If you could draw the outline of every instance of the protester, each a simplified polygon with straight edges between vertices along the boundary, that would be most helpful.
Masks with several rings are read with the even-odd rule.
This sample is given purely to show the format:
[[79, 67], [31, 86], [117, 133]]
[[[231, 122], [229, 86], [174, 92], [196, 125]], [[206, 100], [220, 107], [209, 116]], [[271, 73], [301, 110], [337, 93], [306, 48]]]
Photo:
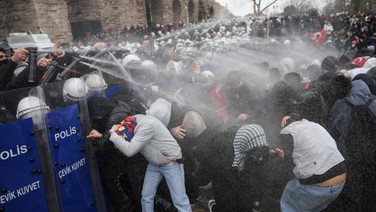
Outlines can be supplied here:
[[[12, 81], [13, 75], [14, 70], [16, 69], [17, 65], [25, 62], [28, 56], [28, 51], [25, 49], [21, 48], [16, 51], [7, 64], [2, 66], [0, 69], [0, 90], [8, 90], [18, 86], [17, 83], [16, 83]], [[23, 82], [27, 79], [23, 79], [22, 81], [21, 79], [21, 83], [25, 83], [27, 82]], [[14, 87], [13, 84], [17, 84]]]
[[[194, 204], [204, 204], [206, 208], [207, 197], [214, 198], [210, 203], [211, 209], [221, 211], [267, 211], [288, 210], [301, 211], [309, 207], [313, 210], [322, 210], [331, 202], [326, 210], [338, 211], [354, 208], [359, 211], [372, 209], [375, 204], [372, 199], [374, 186], [366, 183], [374, 178], [361, 178], [360, 182], [353, 183], [353, 176], [360, 176], [366, 172], [354, 168], [350, 156], [362, 152], [355, 148], [347, 148], [345, 140], [350, 126], [350, 108], [344, 101], [345, 96], [354, 105], [366, 103], [376, 92], [375, 75], [375, 32], [376, 20], [374, 16], [361, 13], [353, 14], [339, 13], [327, 17], [323, 15], [310, 15], [260, 18], [245, 17], [215, 22], [210, 20], [197, 23], [189, 23], [189, 28], [182, 23], [160, 23], [154, 26], [131, 26], [127, 24], [118, 36], [111, 27], [100, 33], [86, 32], [84, 40], [75, 40], [68, 52], [56, 48], [46, 55], [39, 51], [37, 82], [29, 82], [27, 59], [29, 52], [25, 49], [18, 49], [6, 60], [1, 59], [5, 50], [0, 49], [0, 89], [4, 95], [0, 99], [0, 109], [8, 109], [8, 96], [20, 88], [31, 88], [43, 82], [42, 88], [51, 86], [45, 95], [58, 99], [55, 90], [61, 89], [59, 85], [75, 77], [81, 77], [95, 70], [102, 72], [109, 80], [105, 95], [93, 95], [88, 98], [89, 117], [94, 130], [87, 137], [94, 140], [103, 183], [110, 198], [113, 210], [163, 211], [174, 210], [166, 188], [169, 187], [173, 203], [179, 211], [189, 211]], [[331, 185], [335, 191], [330, 198], [322, 197], [305, 196], [293, 189], [297, 186], [309, 189], [319, 187], [326, 191], [325, 185]], [[127, 134], [128, 140], [120, 136], [119, 123], [128, 116], [134, 117], [133, 125], [127, 123], [122, 126], [134, 132]], [[280, 137], [280, 121], [285, 115], [298, 111], [303, 118], [295, 120], [284, 118], [285, 123]], [[299, 156], [299, 144], [305, 145], [309, 154], [303, 162]], [[285, 159], [274, 160], [268, 151], [282, 146], [270, 153], [284, 154]], [[309, 204], [314, 197], [323, 201], [311, 207]], [[200, 186], [209, 185], [210, 195], [205, 194]], [[337, 200], [345, 179], [349, 182]], [[301, 167], [301, 163], [311, 163], [314, 168]], [[87, 86], [80, 91], [83, 96], [91, 88]], [[166, 179], [167, 185], [163, 183], [156, 189], [162, 177]], [[356, 186], [363, 189], [360, 193], [352, 192]], [[297, 200], [297, 196], [305, 198], [302, 205]], [[288, 171], [294, 161], [295, 172]], [[50, 67], [58, 70], [46, 72]], [[308, 129], [297, 131], [305, 125]], [[354, 194], [363, 201], [352, 198]], [[306, 171], [304, 175], [296, 171]]]
[[[115, 211], [119, 211], [136, 210], [141, 207], [141, 199], [142, 181], [146, 169], [147, 161], [139, 154], [129, 158], [119, 153], [117, 149], [113, 147], [112, 143], [107, 141], [110, 136], [108, 132], [114, 124], [118, 124], [126, 117], [130, 115], [135, 115], [135, 112], [144, 113], [142, 110], [137, 110], [134, 103], [136, 98], [126, 87], [125, 89], [115, 94], [110, 101], [103, 97], [92, 97], [89, 101], [89, 110], [93, 129], [91, 134], [100, 133], [103, 135], [99, 138], [94, 139], [94, 143], [96, 148], [96, 152], [101, 176], [105, 188], [109, 195], [111, 202], [111, 209]], [[131, 185], [122, 185], [122, 181], [131, 182]]]
[[3, 65], [7, 64], [8, 60], [6, 56], [6, 51], [5, 49], [0, 47], [0, 69]]
[[198, 185], [205, 185], [211, 180], [215, 206], [210, 210], [217, 211], [242, 211], [250, 209], [261, 209], [263, 194], [263, 186], [267, 184], [265, 177], [265, 173], [268, 169], [269, 150], [264, 131], [259, 125], [253, 124], [241, 126], [234, 126], [230, 127], [224, 131], [220, 131], [212, 126], [207, 126], [204, 122], [203, 118], [196, 112], [190, 111], [185, 114], [182, 126], [186, 131], [186, 135], [192, 139], [186, 141], [185, 146], [195, 146], [189, 151], [199, 163], [196, 179]]
[[260, 108], [259, 103], [260, 102], [257, 95], [255, 91], [251, 90], [251, 89], [247, 84], [244, 79], [240, 71], [233, 71], [228, 73], [228, 77], [226, 83], [227, 84], [228, 108], [229, 113], [228, 116], [228, 122], [231, 123], [239, 122], [242, 123], [246, 123], [255, 122], [258, 118]]
[[321, 211], [327, 207], [329, 203], [336, 199], [343, 189], [346, 179], [346, 168], [343, 157], [337, 148], [335, 141], [325, 129], [318, 124], [300, 118], [298, 114], [291, 114], [290, 116], [286, 116], [282, 119], [281, 126], [282, 127], [281, 134], [282, 150], [277, 150], [288, 160], [293, 160], [294, 166], [293, 170], [295, 178], [287, 183], [281, 198], [281, 211]]
[[[364, 211], [371, 210], [375, 205], [373, 198], [375, 190], [373, 180], [376, 172], [374, 159], [375, 149], [374, 142], [375, 138], [372, 131], [366, 130], [374, 127], [375, 116], [376, 112], [376, 104], [373, 100], [370, 90], [366, 83], [361, 80], [356, 80], [352, 82], [352, 87], [348, 95], [343, 99], [337, 100], [332, 109], [331, 119], [335, 132], [338, 137], [337, 141], [339, 149], [346, 160], [346, 163], [349, 170], [349, 178], [342, 195], [336, 204], [338, 208], [348, 208], [351, 210], [359, 210]], [[365, 105], [361, 112], [367, 117], [361, 116], [356, 121], [353, 115], [354, 106]], [[370, 113], [366, 113], [367, 108]]]
[[[163, 124], [157, 119], [151, 116], [143, 115], [130, 116], [124, 120], [124, 125], [114, 125], [109, 132], [110, 136], [110, 141], [125, 155], [130, 157], [139, 152], [149, 161], [145, 176], [142, 192], [142, 197], [141, 201], [143, 211], [153, 212], [154, 204], [154, 199], [157, 188], [163, 176], [166, 179], [174, 205], [180, 211], [191, 211], [191, 207], [185, 191], [184, 178], [184, 173], [183, 164], [180, 162], [182, 158], [181, 150], [178, 144]], [[88, 138], [97, 138], [103, 135], [93, 130], [88, 136]], [[117, 134], [120, 130], [125, 132], [125, 138]]]

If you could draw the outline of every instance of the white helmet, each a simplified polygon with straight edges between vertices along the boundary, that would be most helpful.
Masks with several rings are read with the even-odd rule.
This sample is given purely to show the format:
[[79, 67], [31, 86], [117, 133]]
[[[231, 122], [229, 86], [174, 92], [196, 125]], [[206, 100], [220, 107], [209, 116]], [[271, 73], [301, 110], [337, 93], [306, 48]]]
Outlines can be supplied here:
[[125, 68], [130, 66], [139, 65], [141, 64], [141, 60], [138, 56], [133, 54], [130, 54], [125, 57], [124, 58], [122, 62], [123, 67], [125, 67]]
[[85, 85], [84, 84], [80, 78], [69, 78], [64, 84], [63, 89], [63, 93], [64, 101], [67, 102], [68, 100], [77, 101], [82, 100], [86, 95]]
[[290, 45], [291, 43], [291, 41], [290, 40], [286, 40], [282, 43], [285, 45]]
[[16, 115], [17, 119], [24, 119], [33, 117], [37, 115], [41, 112], [45, 113], [49, 111], [50, 109], [45, 103], [44, 101], [39, 98], [34, 96], [29, 96], [31, 97], [26, 97], [21, 100], [18, 104], [17, 109], [17, 113]]
[[149, 109], [145, 111], [146, 114], [154, 117], [161, 121], [166, 127], [169, 124], [171, 116], [171, 106], [172, 104], [168, 101], [162, 98], [158, 98], [150, 107]]
[[204, 75], [204, 77], [209, 79], [210, 78], [214, 78], [214, 74], [210, 71], [206, 70], [207, 71], [203, 71], [201, 74], [203, 77]]
[[178, 62], [173, 61], [174, 67], [173, 65], [175, 72], [175, 74], [179, 77], [181, 77], [183, 74], [183, 69], [182, 65]]
[[141, 65], [143, 69], [152, 70], [156, 70], [156, 65], [153, 61], [149, 60], [146, 60], [142, 62]]
[[159, 73], [156, 65], [153, 61], [149, 60], [146, 60], [141, 63], [142, 68], [142, 72], [144, 76], [144, 78], [148, 83], [153, 82], [155, 82], [157, 80]]
[[28, 67], [28, 65], [26, 64], [18, 64], [15, 70], [14, 69], [14, 74], [16, 77]]
[[166, 45], [166, 41], [163, 40], [158, 44], [163, 47], [164, 46]]
[[85, 85], [88, 91], [97, 91], [106, 89], [108, 86], [104, 79], [99, 75], [97, 74], [89, 74], [86, 79], [85, 81]]

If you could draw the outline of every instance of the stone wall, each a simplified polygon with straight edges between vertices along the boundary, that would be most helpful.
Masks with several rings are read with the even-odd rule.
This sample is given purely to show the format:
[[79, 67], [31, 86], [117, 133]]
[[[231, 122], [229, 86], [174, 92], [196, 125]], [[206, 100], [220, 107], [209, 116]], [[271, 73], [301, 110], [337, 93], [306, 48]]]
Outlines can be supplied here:
[[[53, 42], [60, 40], [67, 41], [72, 40], [72, 35], [70, 25], [68, 21], [68, 15], [67, 4], [63, 1], [37, 0], [39, 1], [34, 1], [34, 5], [36, 9], [36, 15], [37, 13], [36, 22], [41, 32], [48, 34], [50, 38]], [[47, 10], [46, 5], [49, 5]]]
[[7, 3], [6, 1], [0, 1], [0, 14], [2, 14], [0, 20], [0, 35], [6, 35], [10, 32], [8, 31], [9, 27], [8, 20], [6, 19], [9, 19], [7, 15], [5, 14], [8, 14], [8, 10]]
[[1, 35], [2, 41], [9, 33], [16, 32], [25, 32], [28, 30], [37, 33], [36, 31], [38, 26], [37, 18], [37, 14], [33, 3], [29, 1], [19, 0], [4, 0], [0, 2], [0, 13], [2, 18], [1, 25]]
[[137, 26], [138, 25], [143, 26], [147, 25], [146, 14], [145, 2], [138, 0], [99, 0], [100, 8], [104, 8], [101, 12], [101, 17], [102, 23], [104, 30], [113, 29], [114, 33], [119, 32], [126, 26], [133, 25]]
[[2, 18], [0, 25], [0, 39], [4, 40], [10, 32], [25, 32], [29, 30], [34, 33], [41, 31], [48, 34], [52, 41], [61, 40], [64, 42], [71, 42], [74, 36], [83, 36], [84, 31], [90, 31], [94, 30], [101, 31], [111, 31], [117, 34], [121, 32], [125, 26], [141, 26], [161, 24], [176, 23], [180, 21], [185, 23], [201, 21], [208, 18], [223, 18], [231, 15], [228, 11], [213, 0], [84, 0], [0, 0], [0, 15]]
[[212, 7], [213, 9], [213, 18], [216, 19], [224, 19], [226, 18], [233, 17], [233, 13], [232, 15], [229, 10], [222, 6], [217, 2], [213, 0], [211, 0], [209, 4], [211, 9]]

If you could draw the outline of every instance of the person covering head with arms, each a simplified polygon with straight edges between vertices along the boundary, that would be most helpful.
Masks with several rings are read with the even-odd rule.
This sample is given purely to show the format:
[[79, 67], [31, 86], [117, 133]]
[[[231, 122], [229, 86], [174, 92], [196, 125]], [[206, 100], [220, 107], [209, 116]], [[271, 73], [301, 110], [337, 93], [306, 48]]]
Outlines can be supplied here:
[[346, 178], [346, 169], [343, 157], [337, 148], [335, 140], [330, 135], [322, 126], [316, 123], [300, 118], [298, 114], [293, 114], [286, 116], [282, 119], [281, 126], [281, 140], [284, 145], [284, 150], [279, 150], [279, 154], [287, 158], [292, 157], [294, 165], [293, 172], [295, 177], [287, 183], [283, 192], [280, 203], [282, 212], [289, 211], [321, 211], [327, 207], [342, 191]]
[[[191, 211], [191, 207], [185, 189], [183, 164], [181, 163], [182, 155], [180, 147], [168, 130], [159, 120], [151, 116], [145, 115], [135, 115], [127, 118], [119, 125], [113, 125], [110, 131], [110, 141], [114, 143], [115, 147], [129, 158], [139, 152], [142, 154], [149, 163], [146, 172], [142, 192], [142, 211], [147, 212], [154, 212], [154, 198], [160, 181], [165, 178], [174, 204], [178, 211], [187, 212]], [[96, 130], [88, 135], [88, 138], [96, 138], [102, 136]]]

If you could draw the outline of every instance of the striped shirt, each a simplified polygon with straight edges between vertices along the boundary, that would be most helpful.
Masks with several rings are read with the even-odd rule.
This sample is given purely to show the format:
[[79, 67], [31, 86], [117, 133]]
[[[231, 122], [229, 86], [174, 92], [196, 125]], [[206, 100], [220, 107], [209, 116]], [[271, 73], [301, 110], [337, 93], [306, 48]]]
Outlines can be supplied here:
[[268, 146], [266, 139], [265, 133], [262, 127], [258, 125], [254, 124], [249, 124], [251, 125], [245, 125], [243, 126], [237, 131], [235, 136], [233, 146], [234, 144], [234, 160], [232, 166], [233, 167], [237, 167], [239, 171], [242, 171], [243, 169], [246, 156], [246, 153], [256, 147]]

